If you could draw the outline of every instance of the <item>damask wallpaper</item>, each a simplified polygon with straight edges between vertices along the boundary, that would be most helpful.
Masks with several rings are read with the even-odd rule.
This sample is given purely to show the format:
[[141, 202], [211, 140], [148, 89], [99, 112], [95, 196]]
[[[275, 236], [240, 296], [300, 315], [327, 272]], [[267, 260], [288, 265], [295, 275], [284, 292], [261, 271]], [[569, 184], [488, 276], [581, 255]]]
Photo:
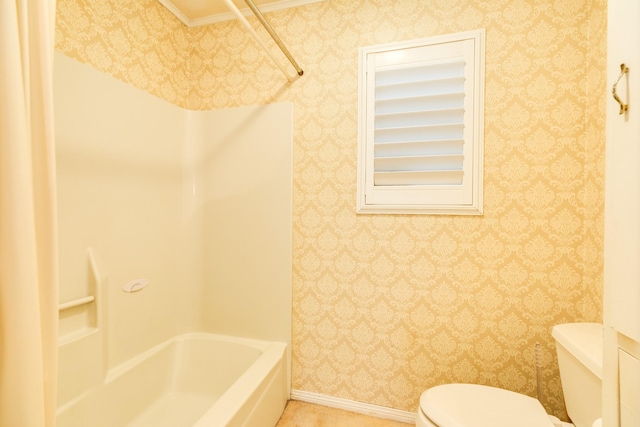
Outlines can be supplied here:
[[[286, 101], [294, 103], [293, 388], [414, 412], [422, 390], [446, 382], [486, 383], [535, 396], [536, 383], [535, 344], [542, 345], [545, 407], [557, 416], [565, 416], [550, 327], [561, 322], [602, 321], [606, 18], [606, 0], [333, 0], [267, 14], [268, 19], [304, 69], [306, 74], [290, 84], [236, 21], [188, 29], [154, 0], [58, 0], [57, 48], [64, 53], [180, 106], [201, 110]], [[355, 215], [356, 186], [358, 47], [469, 30], [486, 28], [485, 163], [484, 216], [476, 217], [409, 215]]]

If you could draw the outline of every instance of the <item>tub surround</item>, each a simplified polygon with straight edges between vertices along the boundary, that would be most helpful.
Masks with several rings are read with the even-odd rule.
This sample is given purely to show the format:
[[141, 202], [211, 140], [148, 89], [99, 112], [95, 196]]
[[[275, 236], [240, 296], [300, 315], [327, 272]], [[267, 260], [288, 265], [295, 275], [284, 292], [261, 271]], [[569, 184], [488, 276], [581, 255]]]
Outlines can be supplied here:
[[[96, 4], [71, 0], [58, 0], [57, 48], [62, 52], [185, 108], [203, 110], [290, 101], [295, 105], [294, 141], [293, 268], [293, 387], [298, 390], [410, 411], [416, 409], [419, 395], [427, 387], [450, 382], [472, 382], [498, 386], [530, 395], [535, 395], [535, 343], [541, 343], [547, 411], [565, 417], [550, 328], [557, 323], [602, 320], [604, 132], [606, 0], [554, 1], [411, 1], [335, 0], [269, 13], [268, 18], [306, 73], [290, 86], [235, 20], [189, 30], [154, 0]], [[485, 169], [485, 215], [479, 218], [419, 216], [355, 215], [357, 122], [357, 47], [469, 30], [486, 28]]]
[[[282, 343], [284, 402], [290, 394], [291, 287], [291, 103], [225, 110], [191, 112], [126, 84], [62, 54], [56, 52], [54, 84], [58, 177], [60, 249], [61, 302], [94, 295], [86, 316], [68, 319], [60, 340], [59, 405], [63, 413], [68, 406], [74, 407], [69, 414], [84, 414], [84, 404], [76, 406], [77, 401], [110, 383], [116, 369], [141, 357], [151, 348], [186, 332], [203, 331]], [[135, 292], [123, 292], [123, 286], [138, 278], [148, 279], [148, 285]], [[88, 245], [101, 273], [97, 280], [86, 257]], [[237, 409], [250, 417], [251, 405]], [[228, 415], [218, 410], [211, 418]], [[129, 413], [141, 410], [131, 406]], [[90, 420], [88, 413], [79, 419]]]

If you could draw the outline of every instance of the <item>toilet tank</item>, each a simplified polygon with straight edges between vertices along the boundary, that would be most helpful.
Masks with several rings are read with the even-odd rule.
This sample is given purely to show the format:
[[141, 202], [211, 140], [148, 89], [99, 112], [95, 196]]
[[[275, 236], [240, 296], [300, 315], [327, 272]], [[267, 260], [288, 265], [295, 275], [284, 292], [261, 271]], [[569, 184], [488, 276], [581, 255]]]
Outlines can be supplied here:
[[571, 323], [553, 326], [552, 335], [556, 342], [557, 357], [567, 413], [576, 427], [591, 427], [594, 421], [602, 417], [602, 368], [603, 346], [603, 325], [595, 323]]

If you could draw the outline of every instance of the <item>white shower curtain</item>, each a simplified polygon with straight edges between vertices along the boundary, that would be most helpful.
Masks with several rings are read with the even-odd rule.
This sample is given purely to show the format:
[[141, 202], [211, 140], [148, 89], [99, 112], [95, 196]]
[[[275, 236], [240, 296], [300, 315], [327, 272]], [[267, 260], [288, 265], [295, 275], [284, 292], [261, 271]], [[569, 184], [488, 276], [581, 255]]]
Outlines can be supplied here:
[[52, 77], [55, 12], [55, 0], [0, 0], [0, 427], [47, 427], [55, 425], [56, 393], [58, 303], [55, 198], [55, 173], [52, 92]]

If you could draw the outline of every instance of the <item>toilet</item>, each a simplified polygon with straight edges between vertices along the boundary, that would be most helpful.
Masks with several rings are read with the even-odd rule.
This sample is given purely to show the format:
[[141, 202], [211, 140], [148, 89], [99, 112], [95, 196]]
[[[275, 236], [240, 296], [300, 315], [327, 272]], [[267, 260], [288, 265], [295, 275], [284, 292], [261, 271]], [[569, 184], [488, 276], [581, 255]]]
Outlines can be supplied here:
[[[494, 387], [474, 384], [446, 384], [427, 389], [421, 396], [416, 421], [416, 427], [549, 427], [572, 426], [546, 414], [545, 410], [537, 399], [518, 393]], [[595, 323], [571, 323], [553, 326], [552, 335], [555, 340], [561, 380], [567, 412], [575, 427], [592, 427], [601, 416], [602, 369], [603, 335], [603, 326]]]

